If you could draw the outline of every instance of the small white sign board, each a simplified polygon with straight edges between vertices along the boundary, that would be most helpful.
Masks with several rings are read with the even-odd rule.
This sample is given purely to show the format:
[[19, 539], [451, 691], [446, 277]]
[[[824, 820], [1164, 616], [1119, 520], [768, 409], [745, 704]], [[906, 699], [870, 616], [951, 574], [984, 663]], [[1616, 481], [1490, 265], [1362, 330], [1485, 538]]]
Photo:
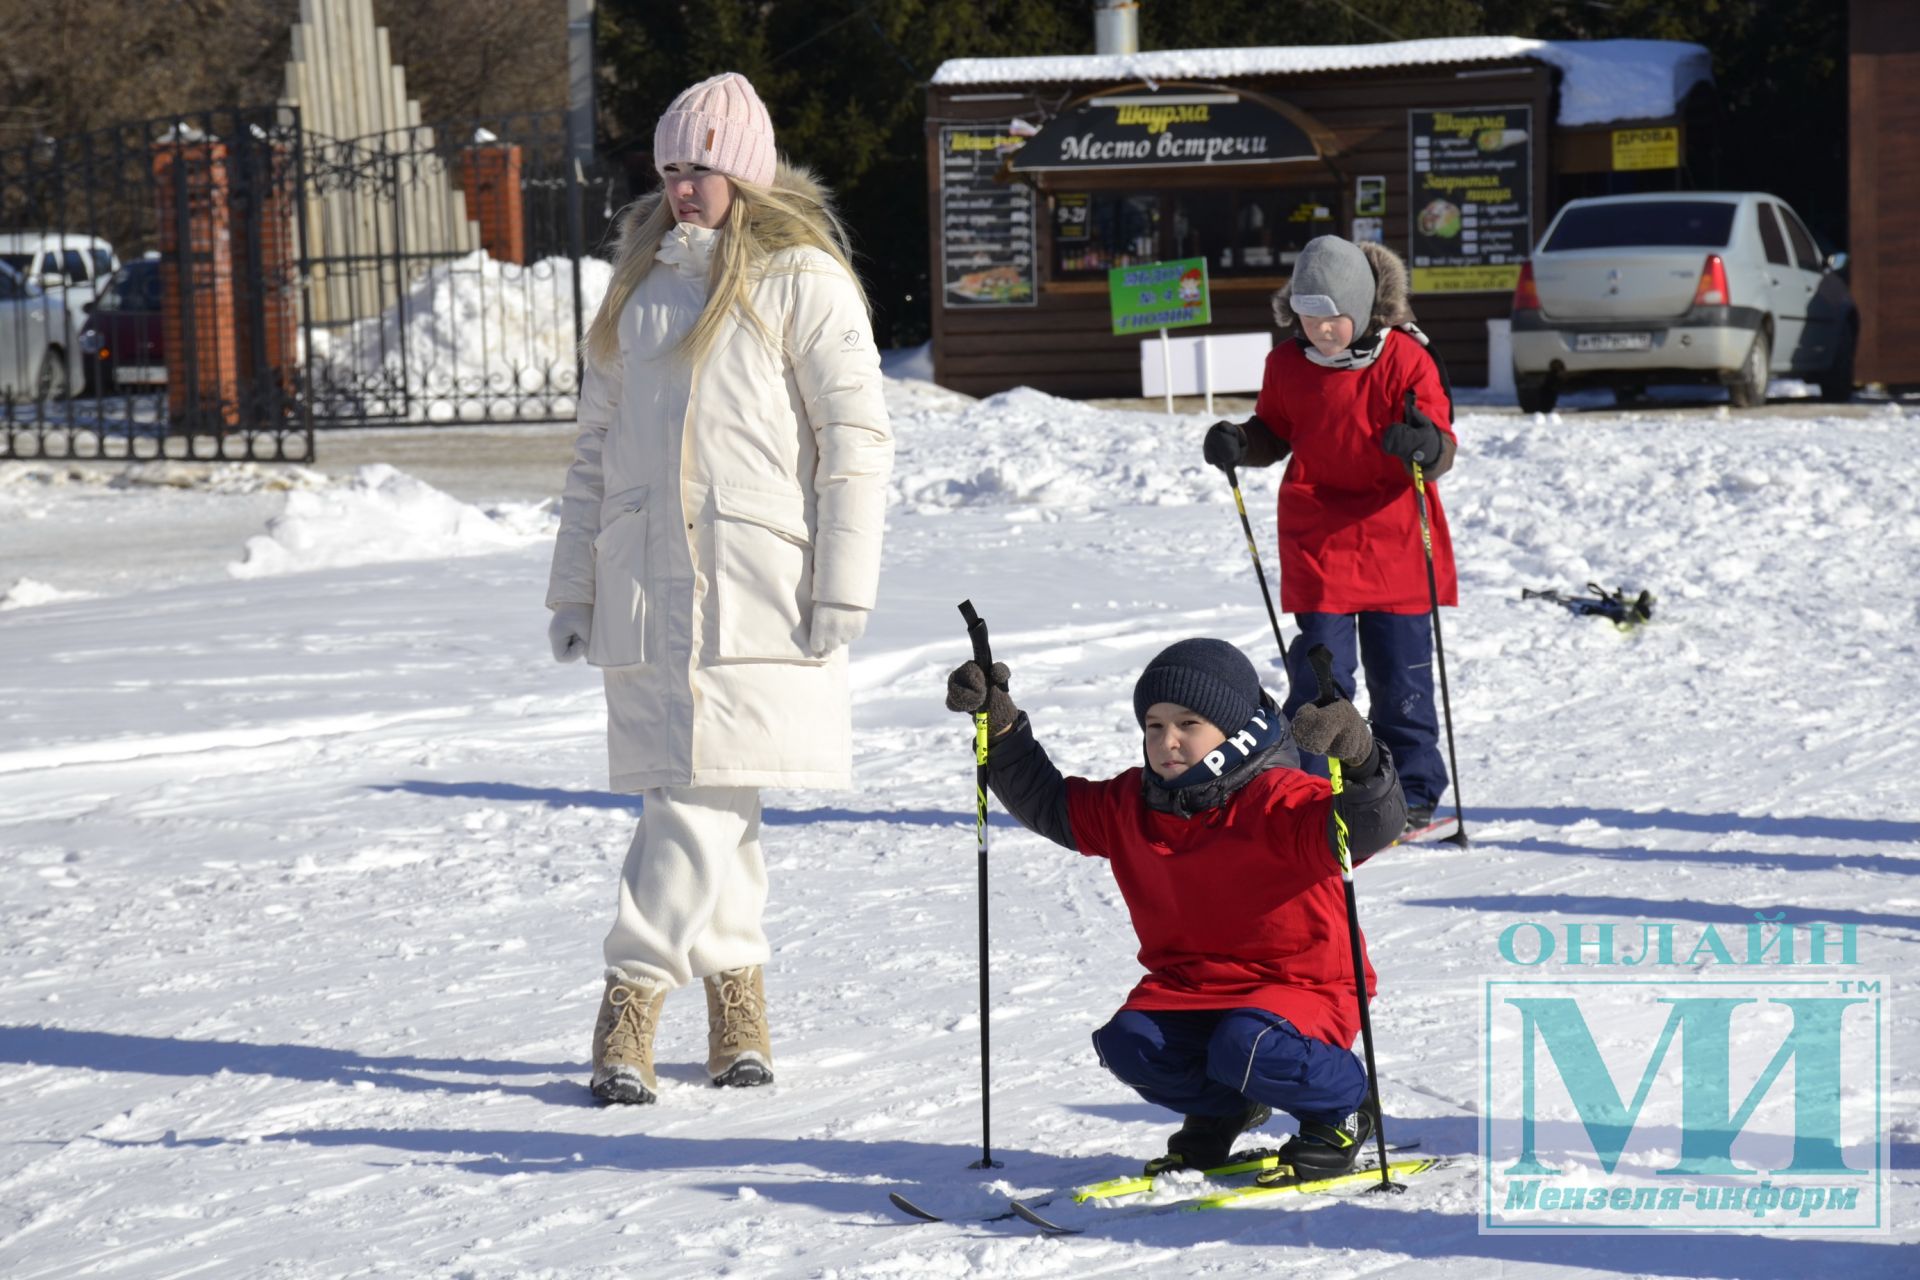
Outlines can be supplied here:
[[[1187, 395], [1258, 391], [1263, 379], [1265, 363], [1272, 346], [1272, 333], [1252, 333], [1170, 337], [1171, 395]], [[1140, 342], [1140, 361], [1143, 398], [1169, 395], [1159, 336]], [[1206, 365], [1211, 364], [1211, 387]]]

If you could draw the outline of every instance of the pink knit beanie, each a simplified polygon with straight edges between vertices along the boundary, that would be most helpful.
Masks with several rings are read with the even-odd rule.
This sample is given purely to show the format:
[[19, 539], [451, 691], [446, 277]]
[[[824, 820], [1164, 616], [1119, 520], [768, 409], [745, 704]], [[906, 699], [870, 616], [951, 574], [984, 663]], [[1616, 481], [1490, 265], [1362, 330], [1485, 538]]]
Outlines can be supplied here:
[[679, 94], [660, 119], [655, 131], [654, 162], [658, 169], [673, 163], [693, 163], [759, 185], [769, 185], [775, 177], [774, 135], [768, 112], [747, 78], [730, 71], [695, 84]]

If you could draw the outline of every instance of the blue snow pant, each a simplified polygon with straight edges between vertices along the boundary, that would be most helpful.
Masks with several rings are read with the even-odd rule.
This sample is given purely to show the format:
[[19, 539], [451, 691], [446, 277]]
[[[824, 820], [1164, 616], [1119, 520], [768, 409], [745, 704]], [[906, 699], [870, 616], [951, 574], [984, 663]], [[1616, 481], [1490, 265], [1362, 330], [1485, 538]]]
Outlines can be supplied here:
[[1149, 1102], [1185, 1115], [1223, 1116], [1240, 1113], [1250, 1099], [1300, 1119], [1336, 1125], [1359, 1106], [1368, 1093], [1364, 1067], [1352, 1052], [1301, 1034], [1285, 1018], [1258, 1008], [1238, 1008], [1225, 1010], [1155, 1011], [1124, 1009], [1091, 1037], [1102, 1065]]
[[[1448, 787], [1448, 774], [1439, 746], [1433, 681], [1431, 624], [1428, 615], [1361, 612], [1354, 614], [1300, 613], [1293, 615], [1300, 636], [1289, 645], [1289, 692], [1282, 710], [1289, 716], [1317, 698], [1317, 685], [1308, 656], [1314, 645], [1323, 644], [1331, 651], [1334, 680], [1346, 697], [1354, 697], [1356, 658], [1365, 671], [1371, 725], [1376, 738], [1389, 749], [1410, 809], [1434, 806]], [[1327, 774], [1324, 757], [1301, 752], [1302, 768], [1323, 777]]]

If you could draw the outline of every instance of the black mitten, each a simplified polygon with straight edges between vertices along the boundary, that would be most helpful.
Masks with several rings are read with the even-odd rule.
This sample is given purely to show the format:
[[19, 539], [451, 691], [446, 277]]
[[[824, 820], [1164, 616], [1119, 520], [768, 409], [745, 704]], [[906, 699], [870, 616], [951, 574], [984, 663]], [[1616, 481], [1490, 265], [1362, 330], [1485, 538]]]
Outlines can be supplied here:
[[973, 715], [984, 706], [987, 712], [990, 732], [997, 736], [1010, 727], [1019, 712], [1008, 692], [1009, 670], [1003, 662], [993, 662], [990, 681], [977, 662], [969, 660], [956, 668], [948, 676], [945, 706], [950, 710]]
[[1406, 420], [1394, 423], [1385, 428], [1380, 439], [1382, 450], [1410, 465], [1417, 463], [1424, 469], [1433, 467], [1442, 457], [1443, 435], [1431, 419], [1415, 405], [1409, 404], [1406, 410]]
[[1218, 421], [1207, 431], [1203, 444], [1203, 455], [1206, 462], [1224, 471], [1242, 465], [1248, 452], [1248, 441], [1245, 431], [1237, 424], [1225, 421]]

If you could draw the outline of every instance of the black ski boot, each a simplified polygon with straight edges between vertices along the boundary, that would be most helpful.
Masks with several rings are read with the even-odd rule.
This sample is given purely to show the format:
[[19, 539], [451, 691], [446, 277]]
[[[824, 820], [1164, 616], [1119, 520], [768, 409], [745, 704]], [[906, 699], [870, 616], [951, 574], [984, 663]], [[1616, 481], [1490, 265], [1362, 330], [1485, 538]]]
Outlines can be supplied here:
[[1435, 807], [1432, 803], [1421, 806], [1408, 806], [1403, 834], [1409, 834], [1432, 825]]
[[1206, 1169], [1226, 1164], [1239, 1134], [1261, 1127], [1271, 1116], [1271, 1109], [1265, 1105], [1248, 1100], [1243, 1110], [1223, 1116], [1187, 1115], [1179, 1129], [1169, 1137], [1167, 1154], [1146, 1162], [1145, 1173], [1149, 1176], [1179, 1168]]
[[1335, 1125], [1301, 1119], [1297, 1136], [1287, 1142], [1280, 1150], [1281, 1172], [1290, 1166], [1295, 1175], [1304, 1178], [1332, 1176], [1351, 1171], [1363, 1148], [1375, 1131], [1376, 1125], [1370, 1110], [1364, 1106]]

